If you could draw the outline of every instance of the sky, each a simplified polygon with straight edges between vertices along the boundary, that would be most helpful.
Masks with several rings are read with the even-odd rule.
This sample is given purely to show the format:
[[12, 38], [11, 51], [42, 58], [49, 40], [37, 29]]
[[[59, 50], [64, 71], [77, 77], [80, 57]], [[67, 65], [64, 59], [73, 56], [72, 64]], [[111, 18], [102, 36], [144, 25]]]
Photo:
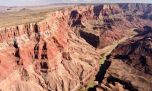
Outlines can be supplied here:
[[152, 0], [0, 0], [0, 6], [23, 6], [38, 5], [44, 5], [52, 3], [151, 3], [152, 5]]

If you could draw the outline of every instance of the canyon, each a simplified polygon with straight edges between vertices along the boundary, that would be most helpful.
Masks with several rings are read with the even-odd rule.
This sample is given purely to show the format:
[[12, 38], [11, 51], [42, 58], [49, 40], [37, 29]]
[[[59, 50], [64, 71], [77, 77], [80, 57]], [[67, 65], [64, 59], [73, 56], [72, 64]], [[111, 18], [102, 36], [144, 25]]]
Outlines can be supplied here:
[[[79, 91], [83, 89], [90, 91], [145, 91], [151, 91], [152, 89], [150, 86], [152, 85], [151, 68], [152, 65], [151, 60], [151, 44], [152, 8], [152, 4], [97, 4], [93, 5], [87, 4], [89, 5], [78, 5], [56, 9], [52, 11], [38, 11], [38, 13], [33, 13], [27, 9], [23, 9], [13, 17], [8, 19], [17, 21], [13, 22], [13, 23], [6, 19], [5, 23], [0, 23], [0, 87], [0, 91]], [[96, 78], [94, 82], [95, 85], [92, 87], [87, 86], [92, 77]], [[18, 14], [22, 14], [20, 12], [24, 13], [26, 18], [17, 18]], [[25, 14], [29, 12], [31, 16]], [[35, 19], [30, 17], [38, 17]], [[103, 54], [106, 58], [102, 58]]]
[[[100, 85], [96, 86], [93, 88], [91, 89], [97, 89], [97, 91], [139, 91], [150, 91], [152, 90], [151, 86], [152, 82], [151, 73], [151, 38], [152, 28], [148, 26], [146, 26], [138, 31], [140, 31], [140, 33], [133, 37], [126, 40], [126, 41], [119, 44], [118, 45], [110, 54], [106, 56], [107, 60], [106, 58], [104, 65], [103, 63], [102, 65], [96, 79], [99, 81]], [[105, 73], [104, 77], [102, 74], [104, 74]]]

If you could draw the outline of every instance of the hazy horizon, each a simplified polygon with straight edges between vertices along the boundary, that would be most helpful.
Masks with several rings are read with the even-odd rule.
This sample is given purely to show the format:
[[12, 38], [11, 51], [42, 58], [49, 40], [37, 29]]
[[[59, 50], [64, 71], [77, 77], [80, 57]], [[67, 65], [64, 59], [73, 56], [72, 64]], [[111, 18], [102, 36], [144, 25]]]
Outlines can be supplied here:
[[56, 3], [147, 3], [151, 4], [152, 2], [152, 0], [0, 0], [0, 6], [31, 6], [44, 5]]

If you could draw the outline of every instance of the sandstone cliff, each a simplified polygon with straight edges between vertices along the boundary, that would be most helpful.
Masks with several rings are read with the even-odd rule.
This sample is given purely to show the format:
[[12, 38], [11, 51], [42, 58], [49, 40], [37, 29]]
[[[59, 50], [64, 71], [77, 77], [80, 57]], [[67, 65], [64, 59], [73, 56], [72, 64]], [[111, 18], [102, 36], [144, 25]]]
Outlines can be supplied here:
[[[81, 87], [86, 86], [89, 79], [96, 74], [99, 68], [99, 62], [100, 50], [96, 52], [97, 48], [102, 48], [111, 44], [115, 41], [120, 39], [134, 34], [140, 31], [133, 31], [134, 28], [138, 28], [144, 26], [145, 24], [150, 25], [152, 24], [148, 16], [145, 20], [142, 16], [145, 14], [150, 16], [149, 9], [146, 14], [143, 9], [152, 7], [146, 4], [146, 5], [141, 7], [135, 4], [125, 4], [121, 5], [117, 4], [113, 4], [111, 5], [107, 4], [105, 5], [97, 5], [77, 6], [70, 9], [66, 8], [55, 12], [48, 13], [47, 18], [38, 22], [28, 23], [0, 28], [0, 71], [0, 90], [5, 91], [78, 91]], [[124, 89], [128, 89], [128, 87], [134, 90], [138, 89], [134, 83], [127, 83], [121, 80], [122, 81], [116, 85], [125, 84], [127, 87]], [[121, 67], [119, 69], [125, 68], [125, 69], [129, 70], [130, 65], [127, 64], [120, 61], [120, 63], [111, 63], [112, 67], [120, 64]], [[116, 80], [113, 75], [108, 79]], [[150, 82], [145, 82], [148, 88]], [[140, 69], [142, 70], [148, 69], [139, 65], [143, 68]], [[107, 66], [105, 67], [110, 66], [109, 61]], [[125, 47], [124, 49], [132, 50]], [[134, 7], [134, 10], [130, 9], [130, 8]], [[146, 74], [149, 79], [149, 75]], [[147, 58], [150, 60], [150, 57]], [[139, 72], [137, 69], [137, 73]], [[135, 79], [131, 79], [131, 81]]]
[[0, 48], [1, 53], [0, 58], [0, 90], [5, 91], [73, 91], [77, 90], [81, 87], [86, 84], [87, 80], [93, 75], [95, 74], [98, 67], [98, 56], [95, 51], [95, 48], [87, 44], [84, 39], [78, 38], [68, 25], [69, 16], [70, 11], [59, 11], [50, 13], [46, 19], [39, 22], [33, 23], [22, 24], [16, 26], [4, 27], [0, 29], [1, 33], [0, 34]]
[[112, 44], [113, 41], [118, 40], [129, 35], [134, 34], [134, 30], [133, 32], [132, 29], [137, 28], [144, 27], [142, 26], [147, 25], [151, 26], [150, 13], [151, 15], [151, 5], [147, 4], [103, 4], [99, 5], [92, 5], [75, 7], [72, 12], [71, 11], [69, 25], [73, 27], [78, 27], [79, 29], [77, 30], [86, 30], [88, 33], [88, 31], [100, 37], [99, 40], [98, 47], [101, 48], [102, 48], [111, 44]]
[[99, 75], [98, 73], [98, 77], [99, 83], [101, 83], [99, 87], [98, 86], [96, 87], [97, 91], [107, 90], [108, 91], [114, 90], [121, 91], [151, 91], [152, 89], [151, 84], [152, 86], [152, 79], [151, 75], [152, 71], [151, 72], [152, 62], [152, 57], [151, 52], [152, 44], [151, 37], [152, 39], [151, 33], [152, 35], [152, 28], [147, 26], [145, 26], [144, 29], [141, 29], [139, 34], [132, 38], [118, 45], [107, 58], [108, 58], [102, 66], [102, 67], [104, 71], [100, 71]]

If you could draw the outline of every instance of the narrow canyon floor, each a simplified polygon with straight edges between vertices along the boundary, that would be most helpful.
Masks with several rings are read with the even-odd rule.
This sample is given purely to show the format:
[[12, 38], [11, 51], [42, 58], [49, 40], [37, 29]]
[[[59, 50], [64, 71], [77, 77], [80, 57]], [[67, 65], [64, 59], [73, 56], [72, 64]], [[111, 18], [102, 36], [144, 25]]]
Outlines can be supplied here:
[[0, 14], [0, 91], [151, 91], [152, 79], [151, 75], [152, 63], [151, 46], [152, 16], [152, 4], [83, 4], [85, 5], [77, 4], [75, 5], [70, 5], [59, 7], [44, 6], [42, 7], [12, 7], [5, 7]]

